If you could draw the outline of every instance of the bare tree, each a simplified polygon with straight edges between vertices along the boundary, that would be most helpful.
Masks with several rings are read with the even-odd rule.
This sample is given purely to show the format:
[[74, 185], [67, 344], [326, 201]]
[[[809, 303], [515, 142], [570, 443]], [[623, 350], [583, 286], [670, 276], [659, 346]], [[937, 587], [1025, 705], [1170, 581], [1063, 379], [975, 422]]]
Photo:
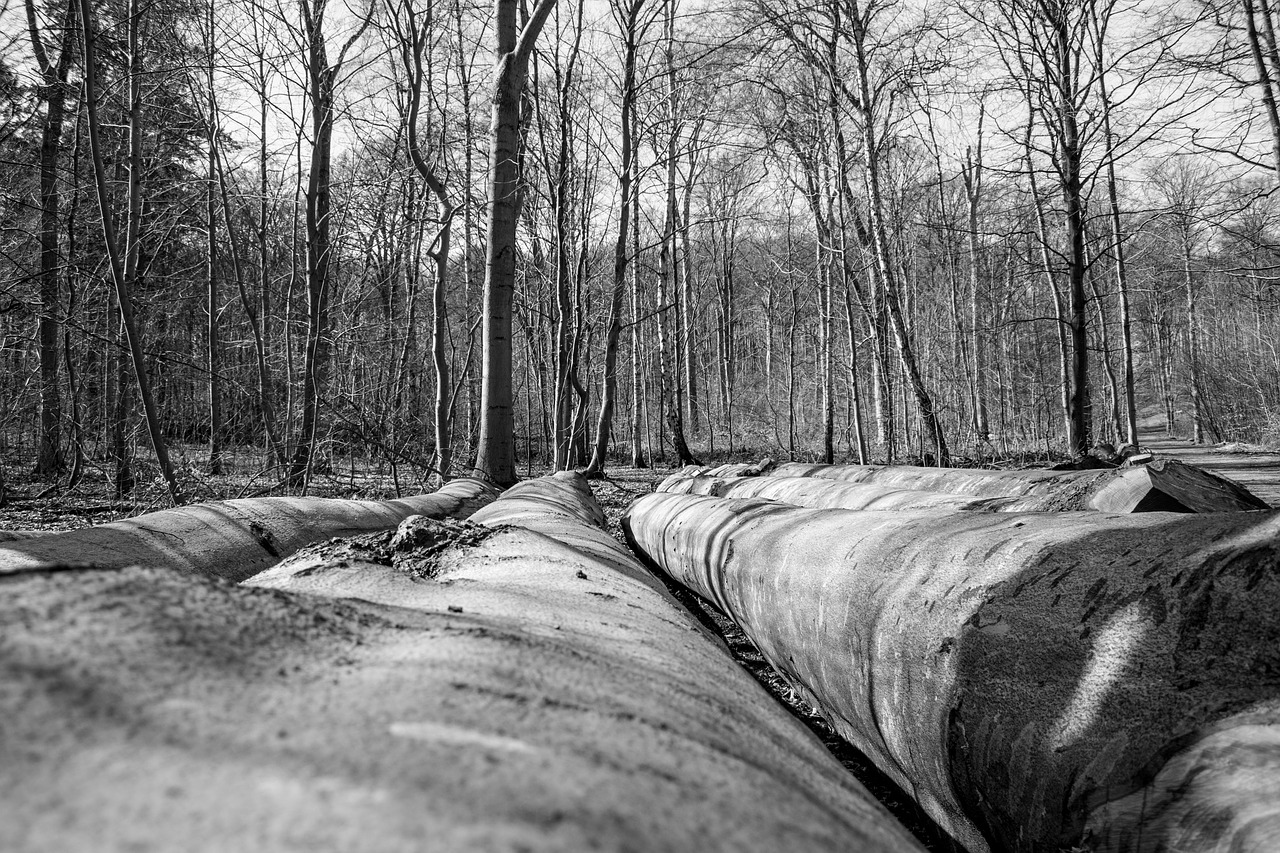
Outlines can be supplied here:
[[109, 193], [100, 137], [101, 124], [98, 107], [96, 40], [98, 36], [90, 0], [79, 0], [85, 70], [84, 95], [97, 198], [101, 212], [104, 241], [117, 298], [121, 324], [128, 346], [135, 380], [143, 406], [151, 443], [174, 505], [183, 503], [183, 495], [170, 460], [147, 370], [143, 344], [132, 301], [132, 288], [138, 276], [142, 211], [143, 126], [142, 83], [144, 58], [141, 35], [144, 18], [136, 0], [129, 0], [127, 18], [129, 71], [127, 77], [128, 89], [129, 169], [126, 229], [122, 252]]
[[45, 105], [45, 118], [41, 133], [40, 164], [40, 314], [38, 326], [41, 410], [40, 421], [40, 443], [35, 469], [36, 476], [46, 478], [57, 477], [64, 465], [61, 443], [62, 412], [59, 378], [58, 316], [60, 311], [59, 195], [58, 174], [68, 82], [76, 37], [76, 0], [68, 0], [58, 25], [60, 29], [57, 55], [51, 57], [42, 34], [34, 0], [24, 0], [31, 47], [41, 78], [39, 94]]
[[306, 187], [306, 265], [308, 322], [303, 373], [303, 411], [299, 435], [289, 473], [292, 483], [305, 485], [310, 477], [319, 429], [320, 409], [327, 382], [332, 343], [330, 335], [331, 268], [333, 261], [331, 240], [332, 150], [337, 85], [349, 53], [371, 22], [373, 7], [364, 13], [334, 59], [330, 59], [327, 45], [326, 22], [329, 0], [299, 0], [302, 46], [305, 53], [307, 97], [311, 113], [312, 148]]
[[516, 482], [512, 365], [512, 311], [517, 255], [516, 241], [520, 202], [519, 148], [522, 119], [521, 98], [535, 41], [556, 4], [556, 0], [539, 0], [522, 27], [517, 25], [518, 0], [495, 0], [496, 67], [492, 100], [488, 239], [484, 296], [481, 416], [476, 473], [498, 484], [507, 485]]

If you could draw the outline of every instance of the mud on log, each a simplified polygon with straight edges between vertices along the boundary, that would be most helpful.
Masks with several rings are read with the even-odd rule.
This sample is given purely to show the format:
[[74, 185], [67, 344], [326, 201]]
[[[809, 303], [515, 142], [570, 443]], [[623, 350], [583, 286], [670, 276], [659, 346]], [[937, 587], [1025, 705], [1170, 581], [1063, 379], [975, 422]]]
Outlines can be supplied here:
[[1203, 513], [1269, 509], [1268, 505], [1239, 484], [1202, 469], [1171, 459], [1160, 459], [1147, 465], [1103, 470], [1075, 471], [962, 469], [903, 466], [816, 465], [801, 463], [785, 463], [766, 470], [765, 477], [811, 477], [854, 483], [992, 498], [1019, 498], [989, 507], [1006, 511], [1041, 511], [1092, 510], [1123, 513], [1161, 511]]
[[181, 507], [78, 530], [0, 543], [0, 574], [60, 567], [120, 568], [131, 565], [163, 567], [239, 581], [265, 569], [304, 546], [320, 540], [390, 529], [412, 514], [438, 518], [465, 518], [497, 497], [495, 489], [475, 479], [457, 479], [431, 494], [384, 501], [279, 497], [232, 500]]
[[924, 511], [888, 513], [803, 509], [767, 502], [659, 494], [639, 499], [623, 522], [634, 547], [677, 580], [711, 600], [738, 623], [775, 667], [831, 719], [837, 729], [915, 796], [928, 813], [972, 850], [1055, 851], [1081, 845], [1092, 851], [1280, 850], [1280, 512], [1202, 515], [1000, 514]]
[[802, 725], [784, 711], [618, 542], [587, 521], [600, 515], [581, 477], [563, 476], [518, 485], [481, 515], [490, 526], [410, 520], [400, 531], [471, 543], [431, 549], [432, 559], [393, 566], [322, 559], [327, 546], [315, 546], [243, 586], [155, 569], [29, 573], [0, 578], [0, 686], [0, 720], [0, 850], [146, 849], [326, 851], [491, 850], [922, 851]]

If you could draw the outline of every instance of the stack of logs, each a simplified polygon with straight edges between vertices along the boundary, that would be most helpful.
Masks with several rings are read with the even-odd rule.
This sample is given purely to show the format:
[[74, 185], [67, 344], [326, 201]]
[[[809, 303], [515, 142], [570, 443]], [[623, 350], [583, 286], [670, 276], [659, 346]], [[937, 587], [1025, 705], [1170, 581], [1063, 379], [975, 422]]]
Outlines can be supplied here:
[[929, 815], [970, 851], [1280, 851], [1280, 515], [1235, 484], [1176, 461], [1099, 471], [997, 471], [873, 466], [761, 465], [684, 470], [632, 505], [623, 525], [632, 546], [646, 561], [710, 601], [737, 623], [770, 663], [852, 743], [915, 798]]

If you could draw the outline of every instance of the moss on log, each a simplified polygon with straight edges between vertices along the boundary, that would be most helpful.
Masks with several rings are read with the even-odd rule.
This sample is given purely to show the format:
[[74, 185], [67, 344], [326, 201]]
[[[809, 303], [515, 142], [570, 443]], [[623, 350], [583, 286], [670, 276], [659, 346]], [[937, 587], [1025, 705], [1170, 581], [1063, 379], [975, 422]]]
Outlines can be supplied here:
[[803, 509], [761, 501], [660, 494], [640, 498], [623, 522], [634, 547], [668, 574], [711, 600], [738, 623], [774, 666], [830, 717], [837, 729], [915, 796], [928, 813], [972, 850], [1227, 851], [1280, 848], [1280, 513], [1171, 514], [884, 512]]
[[390, 529], [412, 514], [438, 518], [464, 518], [496, 498], [496, 491], [478, 480], [460, 479], [448, 483], [435, 493], [387, 501], [278, 497], [221, 501], [171, 509], [80, 530], [0, 543], [0, 574], [71, 567], [119, 568], [130, 565], [164, 567], [194, 574], [215, 575], [235, 582], [250, 577], [306, 545], [324, 539]]
[[518, 485], [482, 514], [486, 524], [441, 524], [425, 531], [456, 538], [430, 579], [380, 563], [302, 553], [243, 585], [156, 569], [35, 573], [0, 577], [0, 720], [0, 850], [96, 850], [445, 851], [852, 851], [904, 853], [922, 850], [797, 720], [784, 711], [624, 549], [591, 522], [600, 513], [580, 476], [562, 476]]

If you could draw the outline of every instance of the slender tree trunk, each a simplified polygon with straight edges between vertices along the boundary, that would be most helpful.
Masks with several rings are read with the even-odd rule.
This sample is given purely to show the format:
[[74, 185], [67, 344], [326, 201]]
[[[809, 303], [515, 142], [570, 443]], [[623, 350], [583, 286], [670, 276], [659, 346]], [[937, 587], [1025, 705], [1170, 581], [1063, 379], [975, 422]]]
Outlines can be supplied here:
[[432, 362], [434, 373], [433, 423], [436, 471], [443, 482], [449, 479], [452, 460], [451, 386], [446, 341], [448, 334], [447, 296], [449, 281], [448, 266], [455, 209], [445, 181], [428, 162], [421, 148], [418, 128], [424, 84], [429, 85], [426, 62], [433, 19], [430, 7], [419, 22], [412, 5], [406, 1], [397, 11], [403, 11], [407, 19], [399, 33], [401, 56], [408, 79], [408, 108], [405, 118], [410, 158], [435, 201], [437, 233], [428, 254], [432, 261]]
[[[628, 266], [627, 243], [630, 234], [633, 185], [632, 180], [635, 158], [635, 128], [636, 68], [638, 18], [645, 0], [630, 0], [623, 16], [623, 75], [621, 95], [619, 190], [619, 219], [614, 248], [612, 285], [610, 295], [605, 346], [601, 404], [592, 447], [592, 455], [586, 470], [588, 476], [603, 475], [616, 404], [617, 388], [617, 356], [622, 328], [622, 312], [626, 291]], [[633, 323], [633, 342], [636, 327]]]
[[[1257, 16], [1259, 11], [1253, 0], [1241, 0], [1247, 37], [1256, 75], [1260, 98], [1267, 117], [1272, 139], [1272, 150], [1276, 172], [1280, 176], [1280, 111], [1277, 107], [1275, 88], [1276, 83], [1267, 67], [1257, 25]], [[1268, 0], [1260, 0], [1263, 4], [1262, 13], [1265, 28], [1269, 31], [1274, 29], [1270, 19]], [[1274, 37], [1272, 33], [1271, 42], [1274, 46]]]
[[303, 414], [290, 471], [290, 482], [305, 487], [310, 481], [319, 426], [319, 409], [327, 375], [331, 344], [329, 336], [330, 197], [331, 144], [333, 124], [333, 78], [327, 62], [321, 19], [308, 20], [308, 95], [312, 112], [313, 141], [305, 200], [306, 263], [307, 289], [307, 330], [303, 370]]
[[632, 251], [631, 256], [631, 332], [630, 336], [631, 352], [631, 418], [630, 422], [631, 466], [637, 468], [648, 467], [643, 448], [643, 419], [646, 396], [641, 367], [642, 361], [641, 306], [639, 269], [640, 251], [639, 225], [640, 219], [638, 162], [635, 167], [635, 187], [632, 193], [631, 232]]
[[232, 220], [229, 193], [225, 174], [219, 157], [216, 161], [223, 216], [228, 223], [228, 239], [233, 272], [241, 305], [249, 322], [254, 344], [254, 353], [258, 379], [257, 388], [259, 408], [265, 434], [274, 464], [283, 468], [286, 462], [286, 453], [280, 437], [273, 398], [273, 383], [265, 330], [269, 325], [268, 319], [254, 303], [249, 294], [239, 260], [240, 252], [234, 228], [230, 224]]
[[[1123, 432], [1125, 442], [1134, 446], [1138, 444], [1132, 326], [1128, 279], [1124, 248], [1124, 238], [1116, 173], [1116, 142], [1112, 131], [1111, 118], [1112, 103], [1105, 74], [1098, 77], [1099, 93], [1102, 104], [1103, 133], [1105, 146], [1108, 211], [1112, 254], [1116, 279], [1122, 364]], [[1097, 62], [1099, 68], [1105, 67], [1103, 42], [1099, 39]], [[1277, 148], [1277, 168], [1280, 168], [1280, 148]], [[1280, 134], [1275, 139], [1280, 147]]]
[[666, 209], [660, 253], [660, 268], [658, 329], [660, 369], [666, 408], [666, 421], [679, 464], [699, 464], [688, 447], [684, 433], [683, 396], [679, 379], [679, 357], [671, 330], [679, 327], [679, 314], [668, 305], [667, 299], [679, 299], [679, 273], [675, 253], [678, 227], [677, 174], [678, 91], [674, 53], [674, 26], [677, 0], [665, 0], [666, 102], [669, 127], [666, 150]]
[[59, 382], [58, 314], [61, 306], [59, 282], [59, 204], [58, 171], [67, 92], [67, 81], [76, 33], [76, 0], [69, 0], [63, 14], [61, 38], [57, 60], [50, 60], [39, 32], [34, 0], [26, 0], [25, 7], [31, 45], [41, 76], [41, 96], [45, 102], [45, 120], [41, 133], [39, 170], [40, 174], [40, 313], [37, 332], [40, 367], [40, 441], [34, 475], [42, 479], [52, 479], [60, 474], [65, 463], [61, 440], [62, 412]]
[[899, 359], [916, 401], [923, 427], [927, 431], [935, 452], [935, 465], [948, 466], [950, 457], [945, 436], [930, 393], [926, 387], [915, 357], [913, 343], [904, 319], [890, 255], [887, 227], [884, 220], [883, 197], [880, 182], [879, 150], [875, 132], [876, 117], [872, 108], [872, 99], [861, 14], [857, 0], [850, 3], [853, 17], [854, 43], [857, 56], [856, 67], [862, 116], [863, 153], [866, 159], [866, 173], [871, 236], [884, 292], [886, 310], [897, 346]]
[[858, 366], [857, 327], [855, 320], [850, 288], [846, 286], [844, 300], [849, 346], [849, 376], [850, 400], [858, 464], [868, 464], [868, 448], [862, 414], [861, 394], [859, 388]]
[[1195, 444], [1203, 444], [1205, 439], [1203, 389], [1200, 360], [1200, 348], [1197, 309], [1197, 297], [1192, 266], [1192, 243], [1189, 225], [1184, 225], [1182, 238], [1182, 267], [1185, 291], [1187, 316], [1187, 357], [1192, 408], [1192, 439]]
[[693, 262], [690, 242], [691, 220], [691, 206], [698, 149], [697, 133], [691, 147], [689, 160], [690, 174], [684, 185], [680, 225], [681, 257], [682, 274], [680, 307], [681, 339], [683, 343], [684, 373], [684, 392], [686, 419], [690, 433], [696, 436], [701, 428], [698, 406], [699, 393], [697, 380], [695, 335]]
[[[151, 443], [174, 505], [182, 504], [183, 496], [171, 463], [151, 390], [140, 331], [134, 313], [131, 291], [137, 275], [142, 207], [142, 108], [141, 81], [143, 66], [140, 29], [142, 25], [137, 0], [130, 0], [128, 20], [129, 81], [129, 186], [124, 257], [122, 258], [108, 191], [99, 130], [97, 80], [96, 33], [92, 21], [92, 6], [89, 0], [80, 0], [85, 76], [84, 84], [88, 126], [99, 206], [101, 211], [104, 240], [116, 292], [123, 334], [128, 344], [135, 380], [143, 406]], [[118, 482], [133, 479], [118, 476]], [[122, 403], [125, 398], [122, 387], [120, 397]]]
[[1060, 18], [1055, 22], [1057, 66], [1061, 71], [1059, 87], [1058, 142], [1068, 261], [1068, 324], [1071, 347], [1070, 379], [1068, 448], [1074, 453], [1085, 453], [1090, 445], [1088, 362], [1085, 232], [1080, 141], [1076, 113], [1076, 92], [1072, 76], [1067, 70], [1073, 67], [1074, 48], [1066, 19]]
[[512, 313], [516, 268], [516, 236], [519, 208], [519, 156], [521, 121], [521, 96], [534, 43], [557, 0], [539, 0], [523, 29], [517, 27], [518, 0], [495, 0], [496, 73], [492, 98], [488, 238], [483, 306], [483, 361], [479, 442], [475, 472], [501, 486], [516, 482], [512, 366]]
[[979, 210], [983, 185], [983, 143], [982, 132], [985, 110], [980, 108], [978, 123], [978, 137], [976, 155], [971, 152], [966, 156], [963, 178], [968, 204], [967, 240], [970, 275], [970, 309], [973, 361], [973, 424], [976, 441], [982, 446], [990, 441], [990, 433], [986, 383], [987, 361], [983, 329], [989, 320], [983, 315], [981, 304], [981, 256], [979, 242]]
[[819, 380], [822, 384], [820, 397], [822, 412], [823, 438], [823, 460], [829, 464], [834, 463], [834, 387], [833, 364], [833, 309], [834, 271], [831, 264], [822, 264], [820, 284], [820, 316], [819, 320], [820, 358]]
[[223, 419], [221, 380], [222, 364], [219, 323], [221, 297], [219, 293], [217, 227], [218, 150], [216, 142], [218, 134], [217, 105], [214, 79], [217, 47], [215, 39], [213, 1], [206, 5], [207, 46], [207, 93], [206, 133], [209, 147], [207, 162], [206, 191], [207, 266], [208, 410], [209, 416], [208, 471], [212, 475], [223, 474], [222, 445]]

